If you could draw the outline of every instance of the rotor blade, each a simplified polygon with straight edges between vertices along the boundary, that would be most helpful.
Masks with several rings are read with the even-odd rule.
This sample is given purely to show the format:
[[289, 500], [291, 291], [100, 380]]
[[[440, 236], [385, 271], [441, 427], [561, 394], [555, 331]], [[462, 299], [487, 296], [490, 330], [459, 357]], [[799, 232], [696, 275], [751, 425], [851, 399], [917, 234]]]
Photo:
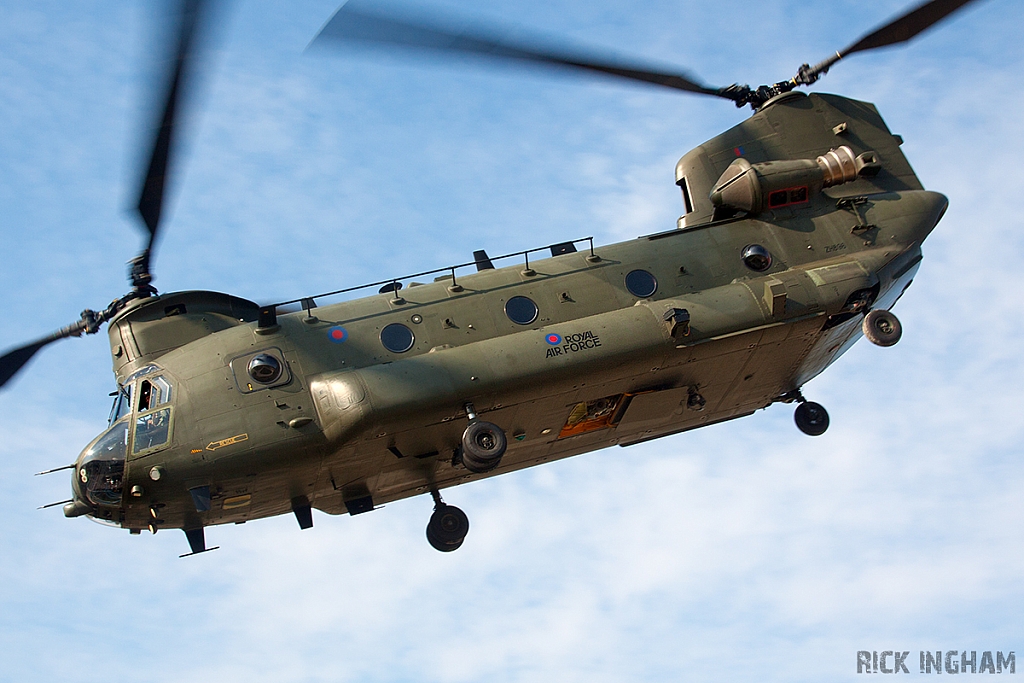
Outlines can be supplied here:
[[146, 262], [154, 243], [160, 224], [162, 209], [166, 194], [167, 179], [170, 172], [176, 124], [180, 123], [179, 106], [189, 71], [193, 40], [198, 24], [202, 0], [185, 0], [182, 4], [181, 21], [174, 60], [163, 105], [159, 127], [155, 136], [147, 170], [140, 191], [138, 210], [150, 235], [146, 250]]
[[54, 340], [47, 338], [11, 351], [0, 358], [0, 387], [4, 386], [34, 355], [41, 348]]
[[962, 7], [975, 0], [931, 0], [921, 4], [872, 32], [862, 37], [856, 42], [812, 67], [805, 65], [800, 70], [794, 81], [800, 84], [812, 84], [835, 63], [844, 57], [854, 53], [906, 42]]
[[340, 8], [315, 37], [311, 45], [328, 41], [373, 43], [440, 52], [453, 52], [507, 61], [512, 61], [559, 68], [579, 69], [689, 92], [735, 100], [726, 89], [713, 88], [700, 83], [685, 75], [652, 69], [644, 65], [620, 62], [589, 54], [508, 41], [499, 38], [495, 30], [476, 30], [456, 31], [438, 25], [430, 26], [408, 17], [389, 16], [355, 9], [348, 4]]
[[40, 349], [52, 342], [71, 336], [81, 336], [87, 329], [88, 325], [83, 319], [65, 327], [42, 339], [10, 351], [0, 358], [0, 387], [4, 386]]
[[886, 46], [908, 41], [923, 31], [974, 0], [933, 0], [924, 3], [862, 38], [841, 52], [844, 56], [857, 52]]

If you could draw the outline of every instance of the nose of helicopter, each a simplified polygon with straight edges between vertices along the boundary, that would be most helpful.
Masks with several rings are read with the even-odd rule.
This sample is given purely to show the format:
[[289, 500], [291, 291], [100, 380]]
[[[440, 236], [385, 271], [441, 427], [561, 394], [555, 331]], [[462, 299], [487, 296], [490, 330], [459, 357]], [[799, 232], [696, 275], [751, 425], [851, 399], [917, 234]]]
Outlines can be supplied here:
[[90, 443], [79, 456], [75, 465], [72, 486], [74, 500], [62, 508], [66, 517], [89, 515], [102, 519], [110, 520], [121, 505], [123, 478], [127, 450], [128, 420], [122, 420], [109, 428]]
[[83, 459], [89, 450], [87, 447], [78, 457], [73, 468], [72, 483], [72, 501], [65, 504], [62, 509], [65, 517], [70, 518], [79, 517], [85, 515], [93, 514], [95, 510], [94, 506], [87, 502], [82, 484], [82, 472], [88, 479], [88, 473], [83, 467]]
[[86, 468], [86, 456], [90, 451], [91, 445], [80, 453], [73, 468], [72, 483], [72, 501], [65, 504], [62, 509], [65, 517], [71, 518], [94, 514], [97, 508], [87, 500], [85, 487], [88, 483], [89, 474]]

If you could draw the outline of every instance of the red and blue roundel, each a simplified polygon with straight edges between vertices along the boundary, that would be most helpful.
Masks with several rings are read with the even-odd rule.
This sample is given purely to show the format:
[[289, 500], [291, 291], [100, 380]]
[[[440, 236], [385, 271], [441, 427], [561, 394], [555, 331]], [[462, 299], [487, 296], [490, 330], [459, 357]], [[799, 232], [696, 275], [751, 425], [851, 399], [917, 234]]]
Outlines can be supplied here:
[[348, 339], [349, 335], [343, 326], [332, 326], [327, 332], [329, 340], [334, 343], [343, 343]]
[[558, 334], [554, 333], [550, 333], [545, 336], [546, 341], [549, 345], [556, 346], [562, 343], [562, 337]]

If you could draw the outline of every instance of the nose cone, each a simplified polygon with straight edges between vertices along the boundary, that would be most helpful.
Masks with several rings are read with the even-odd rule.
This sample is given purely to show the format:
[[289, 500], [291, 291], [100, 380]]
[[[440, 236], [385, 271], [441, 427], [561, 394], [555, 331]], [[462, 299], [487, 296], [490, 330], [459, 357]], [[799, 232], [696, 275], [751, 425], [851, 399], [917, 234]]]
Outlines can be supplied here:
[[128, 420], [123, 420], [113, 425], [90, 444], [79, 456], [74, 471], [73, 489], [75, 500], [64, 507], [65, 516], [74, 517], [89, 514], [98, 515], [108, 519], [121, 505], [124, 469], [127, 450]]
[[70, 518], [78, 517], [94, 513], [96, 509], [92, 504], [87, 501], [86, 492], [89, 476], [86, 466], [88, 461], [88, 457], [95, 444], [95, 441], [79, 455], [73, 468], [72, 483], [73, 500], [62, 507], [65, 517]]

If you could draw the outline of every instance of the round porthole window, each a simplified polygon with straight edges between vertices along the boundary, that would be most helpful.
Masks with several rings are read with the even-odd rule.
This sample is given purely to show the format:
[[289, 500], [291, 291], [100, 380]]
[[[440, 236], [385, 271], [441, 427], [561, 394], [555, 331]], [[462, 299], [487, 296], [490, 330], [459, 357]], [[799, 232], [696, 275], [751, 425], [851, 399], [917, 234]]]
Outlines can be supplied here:
[[414, 343], [414, 336], [412, 331], [404, 325], [399, 323], [392, 323], [382, 329], [380, 335], [380, 339], [383, 346], [388, 350], [395, 353], [402, 353], [411, 349]]
[[251, 359], [247, 366], [248, 373], [253, 380], [262, 384], [270, 384], [278, 380], [282, 374], [282, 367], [280, 361], [276, 358], [268, 354], [259, 354]]
[[654, 294], [657, 289], [657, 280], [652, 274], [644, 270], [638, 269], [628, 273], [625, 278], [625, 284], [628, 291], [635, 296], [641, 298], [647, 298]]
[[772, 258], [769, 251], [763, 246], [756, 244], [745, 246], [742, 252], [742, 258], [745, 265], [749, 268], [755, 271], [760, 272], [767, 270], [772, 264]]
[[537, 319], [539, 311], [537, 306], [531, 299], [521, 296], [516, 296], [507, 301], [504, 308], [507, 316], [511, 321], [521, 325], [527, 325], [533, 322]]

